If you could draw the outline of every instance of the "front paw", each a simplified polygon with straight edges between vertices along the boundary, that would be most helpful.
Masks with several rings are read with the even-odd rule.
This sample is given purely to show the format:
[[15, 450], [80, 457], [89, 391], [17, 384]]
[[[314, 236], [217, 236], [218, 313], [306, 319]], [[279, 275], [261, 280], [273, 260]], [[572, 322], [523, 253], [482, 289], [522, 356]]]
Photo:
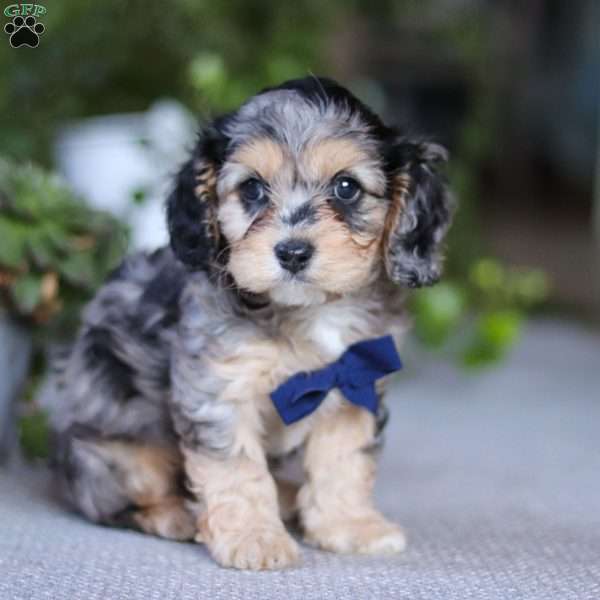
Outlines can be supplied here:
[[369, 515], [369, 516], [346, 519], [322, 519], [319, 525], [306, 528], [305, 535], [306, 541], [323, 549], [338, 553], [381, 554], [395, 554], [403, 551], [406, 546], [406, 538], [401, 528], [395, 524], [388, 521], [379, 515]]
[[247, 529], [239, 532], [239, 535], [228, 534], [219, 539], [215, 537], [209, 547], [210, 552], [214, 558], [221, 566], [251, 570], [267, 570], [282, 569], [293, 565], [299, 561], [299, 546], [283, 527], [265, 525], [267, 526], [251, 526]]

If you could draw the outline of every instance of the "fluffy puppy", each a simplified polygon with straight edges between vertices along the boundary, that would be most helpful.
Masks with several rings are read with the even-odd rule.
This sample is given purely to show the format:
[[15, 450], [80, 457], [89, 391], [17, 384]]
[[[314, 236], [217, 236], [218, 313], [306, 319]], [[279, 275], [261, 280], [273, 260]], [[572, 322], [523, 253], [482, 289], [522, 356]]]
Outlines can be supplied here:
[[[406, 543], [401, 529], [377, 512], [371, 500], [375, 471], [374, 449], [386, 415], [382, 403], [377, 416], [348, 402], [335, 388], [314, 413], [287, 427], [274, 408], [269, 393], [294, 374], [320, 368], [338, 358], [350, 344], [390, 333], [399, 345], [404, 330], [403, 289], [433, 284], [440, 276], [440, 246], [450, 221], [451, 204], [439, 166], [447, 157], [441, 146], [405, 137], [387, 125], [345, 89], [328, 79], [306, 78], [260, 92], [235, 111], [215, 121], [203, 130], [188, 162], [182, 167], [166, 205], [172, 248], [128, 257], [85, 310], [81, 331], [68, 353], [59, 361], [44, 393], [56, 439], [55, 465], [67, 497], [89, 519], [104, 524], [133, 527], [168, 538], [202, 540], [220, 565], [248, 569], [282, 568], [297, 561], [298, 547], [282, 521], [296, 514], [308, 541], [330, 551], [368, 553], [401, 551]], [[305, 479], [299, 490], [275, 481], [271, 459], [283, 458], [302, 446]]]

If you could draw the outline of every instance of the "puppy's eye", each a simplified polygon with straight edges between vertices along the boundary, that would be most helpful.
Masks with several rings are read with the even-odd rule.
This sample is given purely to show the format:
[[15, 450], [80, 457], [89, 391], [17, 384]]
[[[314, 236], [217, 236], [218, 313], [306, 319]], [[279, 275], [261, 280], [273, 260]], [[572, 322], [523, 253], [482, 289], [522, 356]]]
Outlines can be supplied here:
[[239, 188], [241, 197], [244, 202], [250, 204], [260, 204], [264, 199], [266, 194], [264, 185], [258, 178], [250, 178], [242, 183]]
[[346, 204], [353, 202], [360, 196], [362, 190], [360, 184], [353, 178], [346, 176], [339, 176], [334, 182], [333, 191], [335, 198]]

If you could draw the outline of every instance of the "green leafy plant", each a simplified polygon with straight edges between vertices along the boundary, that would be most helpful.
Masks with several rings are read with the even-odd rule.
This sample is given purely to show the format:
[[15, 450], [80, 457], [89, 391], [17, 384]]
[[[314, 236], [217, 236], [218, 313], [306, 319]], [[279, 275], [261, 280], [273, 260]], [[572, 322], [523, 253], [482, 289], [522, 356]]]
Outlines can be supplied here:
[[106, 275], [116, 264], [124, 252], [127, 242], [126, 228], [112, 216], [90, 208], [72, 193], [66, 184], [57, 176], [31, 164], [19, 165], [7, 159], [0, 159], [0, 305], [13, 316], [29, 324], [52, 329], [53, 334], [65, 335], [71, 332], [80, 307], [91, 295]]
[[33, 337], [33, 356], [23, 401], [20, 406], [18, 429], [24, 454], [29, 458], [44, 457], [47, 452], [47, 430], [45, 414], [34, 404], [35, 390], [45, 369], [46, 343], [69, 337], [77, 324], [80, 309], [122, 257], [127, 245], [127, 229], [111, 215], [90, 208], [57, 176], [31, 164], [20, 165], [0, 157], [0, 311], [25, 325]]
[[451, 279], [434, 287], [424, 289], [416, 293], [412, 301], [416, 335], [429, 348], [446, 349], [453, 339], [457, 341], [452, 350], [461, 363], [468, 367], [482, 367], [503, 359], [518, 340], [525, 315], [544, 301], [548, 295], [549, 284], [546, 275], [538, 270], [507, 268], [495, 259], [485, 258], [473, 262], [466, 280]]

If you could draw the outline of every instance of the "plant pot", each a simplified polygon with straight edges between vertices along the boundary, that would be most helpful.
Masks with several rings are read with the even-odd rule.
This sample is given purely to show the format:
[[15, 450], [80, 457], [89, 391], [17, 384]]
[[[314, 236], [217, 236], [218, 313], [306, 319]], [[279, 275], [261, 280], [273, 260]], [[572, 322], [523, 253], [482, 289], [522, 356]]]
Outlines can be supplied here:
[[183, 106], [172, 100], [163, 100], [154, 104], [145, 113], [115, 114], [87, 118], [64, 126], [59, 132], [55, 145], [55, 157], [59, 169], [75, 191], [79, 193], [95, 208], [108, 211], [127, 223], [131, 228], [131, 241], [133, 249], [152, 250], [168, 242], [164, 210], [164, 201], [171, 189], [173, 176], [188, 156], [189, 150], [195, 142], [196, 122]]
[[29, 367], [32, 348], [31, 336], [28, 330], [18, 325], [5, 314], [0, 312], [0, 461], [5, 460], [14, 449], [17, 441], [16, 414], [16, 403], [23, 390]]

